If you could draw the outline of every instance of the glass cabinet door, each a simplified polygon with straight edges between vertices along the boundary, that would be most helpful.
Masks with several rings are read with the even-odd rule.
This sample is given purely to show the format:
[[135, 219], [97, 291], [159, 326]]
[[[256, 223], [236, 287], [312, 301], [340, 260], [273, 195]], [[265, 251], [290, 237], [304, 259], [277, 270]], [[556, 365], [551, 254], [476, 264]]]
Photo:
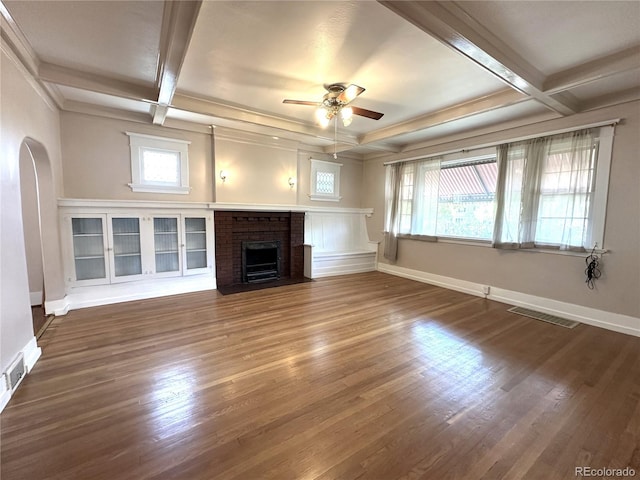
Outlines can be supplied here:
[[206, 217], [185, 217], [185, 240], [186, 260], [185, 273], [191, 271], [207, 267], [207, 254], [206, 231]]
[[178, 222], [178, 218], [165, 218], [157, 217], [153, 219], [154, 235], [155, 265], [155, 273], [174, 272], [180, 271], [180, 264], [179, 260], [180, 256], [179, 247]]
[[113, 248], [113, 261], [114, 269], [113, 273], [115, 277], [125, 277], [142, 274], [141, 242], [140, 241], [140, 219], [136, 217], [127, 217], [123, 218], [113, 217], [111, 219]]
[[95, 218], [72, 218], [72, 231], [73, 253], [76, 281], [82, 281], [102, 279], [106, 279], [107, 275], [106, 270], [104, 223], [102, 218], [99, 217]]

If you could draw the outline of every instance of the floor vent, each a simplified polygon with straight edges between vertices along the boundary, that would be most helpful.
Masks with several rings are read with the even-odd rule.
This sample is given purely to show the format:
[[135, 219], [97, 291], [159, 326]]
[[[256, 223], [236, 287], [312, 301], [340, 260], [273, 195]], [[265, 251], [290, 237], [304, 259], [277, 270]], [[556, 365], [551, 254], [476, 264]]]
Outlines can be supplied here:
[[10, 366], [6, 373], [8, 388], [12, 391], [14, 391], [25, 376], [26, 370], [24, 362], [24, 358], [22, 354], [20, 354], [19, 358]]
[[558, 317], [553, 315], [542, 313], [537, 311], [524, 308], [520, 307], [514, 307], [507, 310], [510, 312], [529, 317], [535, 319], [561, 326], [567, 328], [573, 328], [579, 324], [579, 322]]

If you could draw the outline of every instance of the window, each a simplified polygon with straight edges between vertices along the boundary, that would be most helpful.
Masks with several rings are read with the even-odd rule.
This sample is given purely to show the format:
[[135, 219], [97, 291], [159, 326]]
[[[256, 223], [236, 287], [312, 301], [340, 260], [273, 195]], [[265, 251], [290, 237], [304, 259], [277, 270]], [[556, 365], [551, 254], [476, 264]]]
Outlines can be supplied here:
[[456, 155], [405, 164], [401, 170], [399, 221], [398, 233], [403, 234], [430, 237], [452, 237], [485, 240], [490, 240], [493, 234], [497, 169], [495, 153], [476, 152], [472, 157], [467, 152], [464, 156]]
[[129, 185], [134, 192], [189, 194], [188, 161], [188, 141], [166, 138], [127, 132], [130, 138], [132, 181]]
[[500, 248], [554, 248], [583, 251], [597, 245], [603, 247], [604, 226], [610, 159], [612, 147], [613, 127], [602, 127], [507, 144], [498, 147], [500, 162], [499, 188], [503, 193], [498, 199], [494, 245]]
[[311, 200], [326, 201], [338, 201], [342, 198], [340, 195], [340, 171], [342, 164], [311, 159], [310, 196]]
[[[419, 236], [435, 242], [439, 237], [491, 240], [495, 248], [547, 248], [584, 251], [597, 245], [603, 247], [604, 225], [614, 126], [599, 127], [501, 145], [486, 150], [452, 156], [437, 157], [389, 165], [387, 172], [386, 238], [390, 245], [396, 245], [395, 237], [405, 235]], [[396, 246], [387, 251], [386, 258], [395, 259]]]

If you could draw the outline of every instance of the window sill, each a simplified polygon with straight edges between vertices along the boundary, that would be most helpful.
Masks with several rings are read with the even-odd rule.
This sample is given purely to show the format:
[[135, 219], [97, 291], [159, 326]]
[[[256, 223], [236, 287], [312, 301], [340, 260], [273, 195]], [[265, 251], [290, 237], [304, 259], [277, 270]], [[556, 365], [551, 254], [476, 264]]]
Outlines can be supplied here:
[[190, 187], [180, 186], [162, 186], [139, 184], [134, 184], [130, 183], [129, 186], [133, 192], [146, 193], [154, 193], [177, 194], [190, 194]]
[[311, 194], [313, 195], [309, 195], [309, 198], [314, 201], [321, 201], [338, 202], [340, 201], [342, 197], [340, 196], [335, 197], [333, 196], [327, 196], [317, 195]]
[[[492, 248], [492, 241], [474, 239], [447, 237], [430, 237], [418, 235], [402, 234], [397, 238], [433, 243], [455, 244], [488, 248]], [[519, 249], [498, 249], [504, 252], [516, 252], [537, 253], [559, 255], [565, 256], [584, 257], [592, 253], [590, 250], [585, 252], [562, 250], [550, 248], [521, 248]], [[593, 252], [599, 255], [611, 253], [608, 249], [597, 249]]]

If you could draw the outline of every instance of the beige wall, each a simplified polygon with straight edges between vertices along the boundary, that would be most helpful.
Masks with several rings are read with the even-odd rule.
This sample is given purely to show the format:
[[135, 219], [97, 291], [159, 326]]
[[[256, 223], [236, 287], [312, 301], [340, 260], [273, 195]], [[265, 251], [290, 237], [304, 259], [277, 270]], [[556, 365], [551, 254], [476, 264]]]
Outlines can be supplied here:
[[[216, 202], [223, 203], [294, 205], [296, 201], [296, 188], [291, 189], [288, 183], [290, 177], [296, 178], [297, 160], [297, 151], [293, 143], [275, 141], [266, 136], [226, 131], [217, 128], [214, 134], [215, 142], [215, 158]], [[220, 170], [226, 170], [228, 177], [223, 183], [219, 177]]]
[[[121, 120], [69, 112], [61, 112], [62, 153], [64, 170], [64, 197], [71, 198], [129, 200], [149, 200], [183, 202], [213, 202], [213, 174], [210, 135]], [[189, 147], [189, 177], [191, 192], [186, 195], [162, 194], [133, 192], [127, 184], [132, 183], [129, 140], [126, 131], [192, 141]]]
[[[290, 205], [354, 208], [360, 207], [363, 165], [363, 161], [343, 156], [336, 160], [330, 155], [302, 150], [296, 142], [279, 140], [275, 140], [268, 136], [217, 128], [214, 134], [215, 142], [215, 155], [216, 202], [228, 203]], [[342, 199], [338, 202], [313, 201], [309, 198], [310, 168], [310, 158], [341, 163], [341, 193]], [[219, 175], [222, 169], [229, 175], [223, 183]], [[289, 187], [288, 178], [297, 180], [294, 188]]]
[[[400, 240], [397, 266], [497, 287], [629, 316], [640, 317], [640, 165], [638, 154], [640, 150], [640, 101], [525, 127], [510, 129], [507, 124], [502, 132], [476, 137], [472, 131], [466, 140], [432, 146], [418, 152], [424, 155], [482, 144], [533, 134], [621, 117], [624, 121], [616, 127], [613, 149], [605, 235], [605, 248], [611, 251], [602, 258], [602, 275], [595, 290], [589, 290], [585, 284], [585, 261], [583, 256], [569, 256], [521, 251], [502, 251], [484, 247], [443, 243], [429, 243], [411, 240]], [[384, 207], [384, 188], [385, 168], [382, 164], [394, 157], [365, 161], [363, 205], [374, 207], [375, 213], [368, 223], [371, 240], [382, 238]], [[381, 262], [387, 261], [380, 254]]]
[[43, 219], [43, 230], [46, 224], [49, 239], [43, 252], [45, 263], [45, 281], [47, 285], [48, 299], [54, 300], [64, 298], [64, 284], [60, 259], [59, 237], [55, 212], [55, 197], [61, 194], [60, 128], [58, 110], [54, 105], [48, 103], [37, 85], [30, 83], [28, 75], [11, 54], [4, 51], [4, 44], [1, 58], [0, 107], [1, 130], [0, 143], [0, 303], [0, 371], [4, 371], [15, 357], [33, 337], [25, 246], [23, 234], [20, 189], [20, 151], [28, 142], [32, 148], [45, 201], [54, 209], [54, 213]]

